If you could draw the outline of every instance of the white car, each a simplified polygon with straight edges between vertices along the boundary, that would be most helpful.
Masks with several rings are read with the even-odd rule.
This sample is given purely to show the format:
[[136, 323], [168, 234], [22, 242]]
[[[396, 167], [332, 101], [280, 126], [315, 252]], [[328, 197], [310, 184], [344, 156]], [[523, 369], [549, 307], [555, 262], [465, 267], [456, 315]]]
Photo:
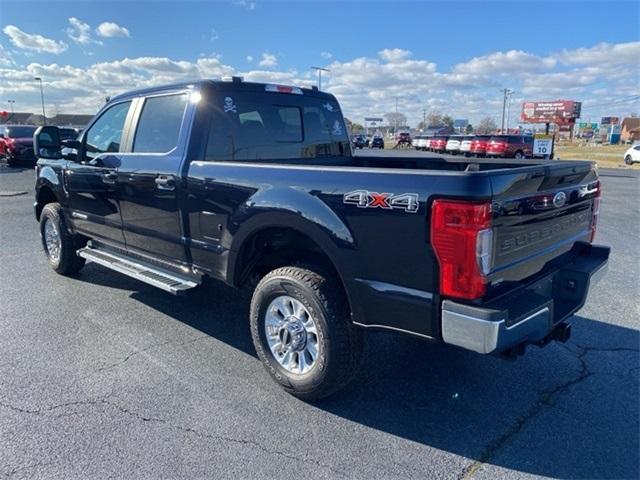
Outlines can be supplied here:
[[472, 142], [474, 138], [473, 134], [469, 136], [465, 136], [460, 143], [459, 151], [466, 156], [470, 155], [471, 145]]
[[417, 150], [423, 150], [425, 146], [426, 141], [424, 136], [414, 136], [412, 142], [412, 146]]
[[450, 153], [455, 154], [459, 153], [461, 141], [462, 141], [463, 137], [454, 135], [455, 136], [450, 136], [446, 144], [445, 149], [447, 153]]
[[624, 160], [625, 164], [630, 165], [636, 162], [640, 162], [640, 144], [636, 144], [631, 147], [625, 152], [624, 156]]

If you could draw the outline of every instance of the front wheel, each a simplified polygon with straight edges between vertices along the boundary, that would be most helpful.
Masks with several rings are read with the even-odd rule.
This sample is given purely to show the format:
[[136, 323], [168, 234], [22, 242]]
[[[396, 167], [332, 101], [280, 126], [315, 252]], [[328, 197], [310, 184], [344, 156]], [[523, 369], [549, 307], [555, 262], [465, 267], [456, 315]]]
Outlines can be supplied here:
[[315, 400], [328, 396], [344, 386], [353, 378], [359, 364], [362, 348], [362, 333], [351, 321], [346, 297], [338, 281], [308, 268], [288, 266], [276, 269], [262, 278], [255, 290], [251, 303], [250, 319], [253, 342], [260, 360], [273, 379], [288, 392], [305, 400]]
[[626, 155], [624, 159], [626, 165], [631, 165], [633, 164], [633, 160], [631, 156], [632, 155]]
[[515, 154], [514, 158], [517, 159], [524, 159], [525, 157], [523, 152], [521, 151], [517, 151]]
[[57, 273], [64, 274], [70, 274], [75, 273], [82, 269], [85, 263], [85, 259], [76, 254], [77, 249], [82, 246], [76, 237], [68, 232], [67, 227], [60, 204], [56, 203], [50, 203], [45, 206], [42, 211], [40, 217], [40, 232], [44, 251], [51, 266]]

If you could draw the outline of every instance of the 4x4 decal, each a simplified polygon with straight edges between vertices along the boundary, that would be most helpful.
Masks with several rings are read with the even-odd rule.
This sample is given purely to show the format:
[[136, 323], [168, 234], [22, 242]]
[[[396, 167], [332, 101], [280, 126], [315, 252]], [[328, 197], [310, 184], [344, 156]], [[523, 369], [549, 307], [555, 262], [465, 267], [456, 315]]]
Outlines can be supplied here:
[[371, 192], [366, 190], [356, 190], [351, 192], [344, 194], [343, 203], [357, 206], [359, 208], [372, 208], [395, 209], [402, 209], [410, 213], [416, 213], [419, 208], [419, 196], [415, 193], [408, 193], [398, 194]]

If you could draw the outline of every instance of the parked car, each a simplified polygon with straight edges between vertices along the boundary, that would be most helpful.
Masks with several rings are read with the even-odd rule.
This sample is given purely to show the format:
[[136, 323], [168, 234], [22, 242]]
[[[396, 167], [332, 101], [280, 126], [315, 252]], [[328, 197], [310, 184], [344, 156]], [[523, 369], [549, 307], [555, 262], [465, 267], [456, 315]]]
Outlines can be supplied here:
[[399, 132], [395, 137], [397, 146], [398, 145], [411, 145], [412, 142], [411, 137], [409, 132]]
[[1, 152], [5, 158], [9, 166], [17, 166], [21, 165], [28, 166], [32, 166], [36, 163], [33, 148], [33, 135], [37, 127], [30, 125], [10, 125], [5, 126], [0, 140], [1, 148]]
[[[361, 354], [363, 329], [381, 329], [409, 333], [433, 342], [442, 342], [482, 354], [521, 355], [529, 343], [542, 346], [553, 340], [568, 341], [574, 313], [584, 305], [589, 290], [605, 270], [610, 248], [593, 245], [600, 198], [599, 176], [593, 162], [528, 160], [515, 165], [484, 161], [481, 172], [469, 167], [477, 164], [427, 158], [353, 156], [339, 104], [333, 95], [313, 89], [245, 82], [237, 78], [230, 81], [200, 81], [134, 91], [109, 99], [78, 140], [66, 140], [65, 145], [78, 149], [75, 158], [62, 159], [58, 128], [39, 127], [33, 146], [40, 156], [36, 170], [34, 211], [47, 261], [58, 274], [75, 274], [89, 261], [177, 295], [197, 287], [208, 277], [253, 290], [249, 313], [250, 332], [258, 356], [269, 375], [287, 391], [304, 399], [316, 399], [333, 393], [354, 377]], [[85, 283], [95, 276], [107, 284], [113, 276], [98, 275], [94, 268], [82, 276]], [[370, 352], [369, 365], [385, 361], [380, 351]], [[224, 298], [210, 298], [211, 308], [217, 308]], [[74, 301], [57, 297], [53, 288], [51, 302]]]
[[464, 156], [469, 156], [471, 152], [471, 144], [475, 137], [472, 135], [467, 135], [462, 138], [459, 149], [460, 153], [466, 155]]
[[460, 147], [461, 142], [463, 138], [463, 136], [455, 135], [449, 137], [445, 146], [445, 152], [450, 153], [455, 155], [459, 153]]
[[487, 145], [486, 152], [487, 156], [511, 158], [521, 159], [525, 158], [529, 158], [533, 156], [533, 145], [534, 139], [532, 136], [518, 135], [500, 135], [496, 136], [492, 136]]
[[366, 147], [367, 145], [366, 139], [365, 139], [364, 135], [355, 135], [352, 139], [352, 144], [354, 148], [358, 149], [362, 149]]
[[640, 144], [631, 147], [625, 152], [624, 157], [625, 164], [630, 165], [631, 165], [636, 162], [640, 162]]
[[417, 135], [413, 137], [412, 142], [412, 146], [417, 150], [422, 150], [424, 146], [424, 137], [420, 135]]
[[431, 149], [431, 142], [433, 138], [433, 136], [426, 136], [424, 140], [424, 146], [423, 150], [428, 151]]
[[433, 137], [430, 143], [430, 147], [431, 151], [436, 152], [444, 152], [446, 148], [446, 145], [448, 141], [449, 136], [436, 136], [434, 137]]
[[384, 139], [380, 136], [374, 136], [372, 139], [371, 143], [370, 148], [374, 149], [372, 148], [384, 149]]
[[478, 157], [482, 157], [486, 155], [487, 146], [491, 138], [491, 135], [475, 135], [471, 143], [470, 151], [472, 155], [474, 155]]

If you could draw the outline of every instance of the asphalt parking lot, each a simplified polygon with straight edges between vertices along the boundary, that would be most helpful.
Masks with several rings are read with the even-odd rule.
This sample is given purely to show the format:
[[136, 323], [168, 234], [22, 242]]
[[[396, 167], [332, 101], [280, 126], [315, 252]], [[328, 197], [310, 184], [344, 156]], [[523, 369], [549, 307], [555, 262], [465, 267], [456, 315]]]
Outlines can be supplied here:
[[639, 368], [640, 188], [639, 171], [602, 171], [604, 194], [597, 242], [613, 246], [608, 276], [593, 290], [585, 307], [574, 319], [573, 337], [567, 345], [552, 344], [542, 350], [532, 346], [525, 357], [509, 362], [390, 333], [367, 334], [364, 360], [357, 380], [335, 396], [310, 405], [285, 394], [265, 373], [253, 351], [248, 326], [247, 294], [214, 283], [187, 297], [178, 298], [91, 263], [76, 277], [57, 276], [46, 264], [32, 212], [33, 171], [0, 167], [0, 475], [9, 478], [369, 478], [634, 478], [639, 478], [640, 424]]

